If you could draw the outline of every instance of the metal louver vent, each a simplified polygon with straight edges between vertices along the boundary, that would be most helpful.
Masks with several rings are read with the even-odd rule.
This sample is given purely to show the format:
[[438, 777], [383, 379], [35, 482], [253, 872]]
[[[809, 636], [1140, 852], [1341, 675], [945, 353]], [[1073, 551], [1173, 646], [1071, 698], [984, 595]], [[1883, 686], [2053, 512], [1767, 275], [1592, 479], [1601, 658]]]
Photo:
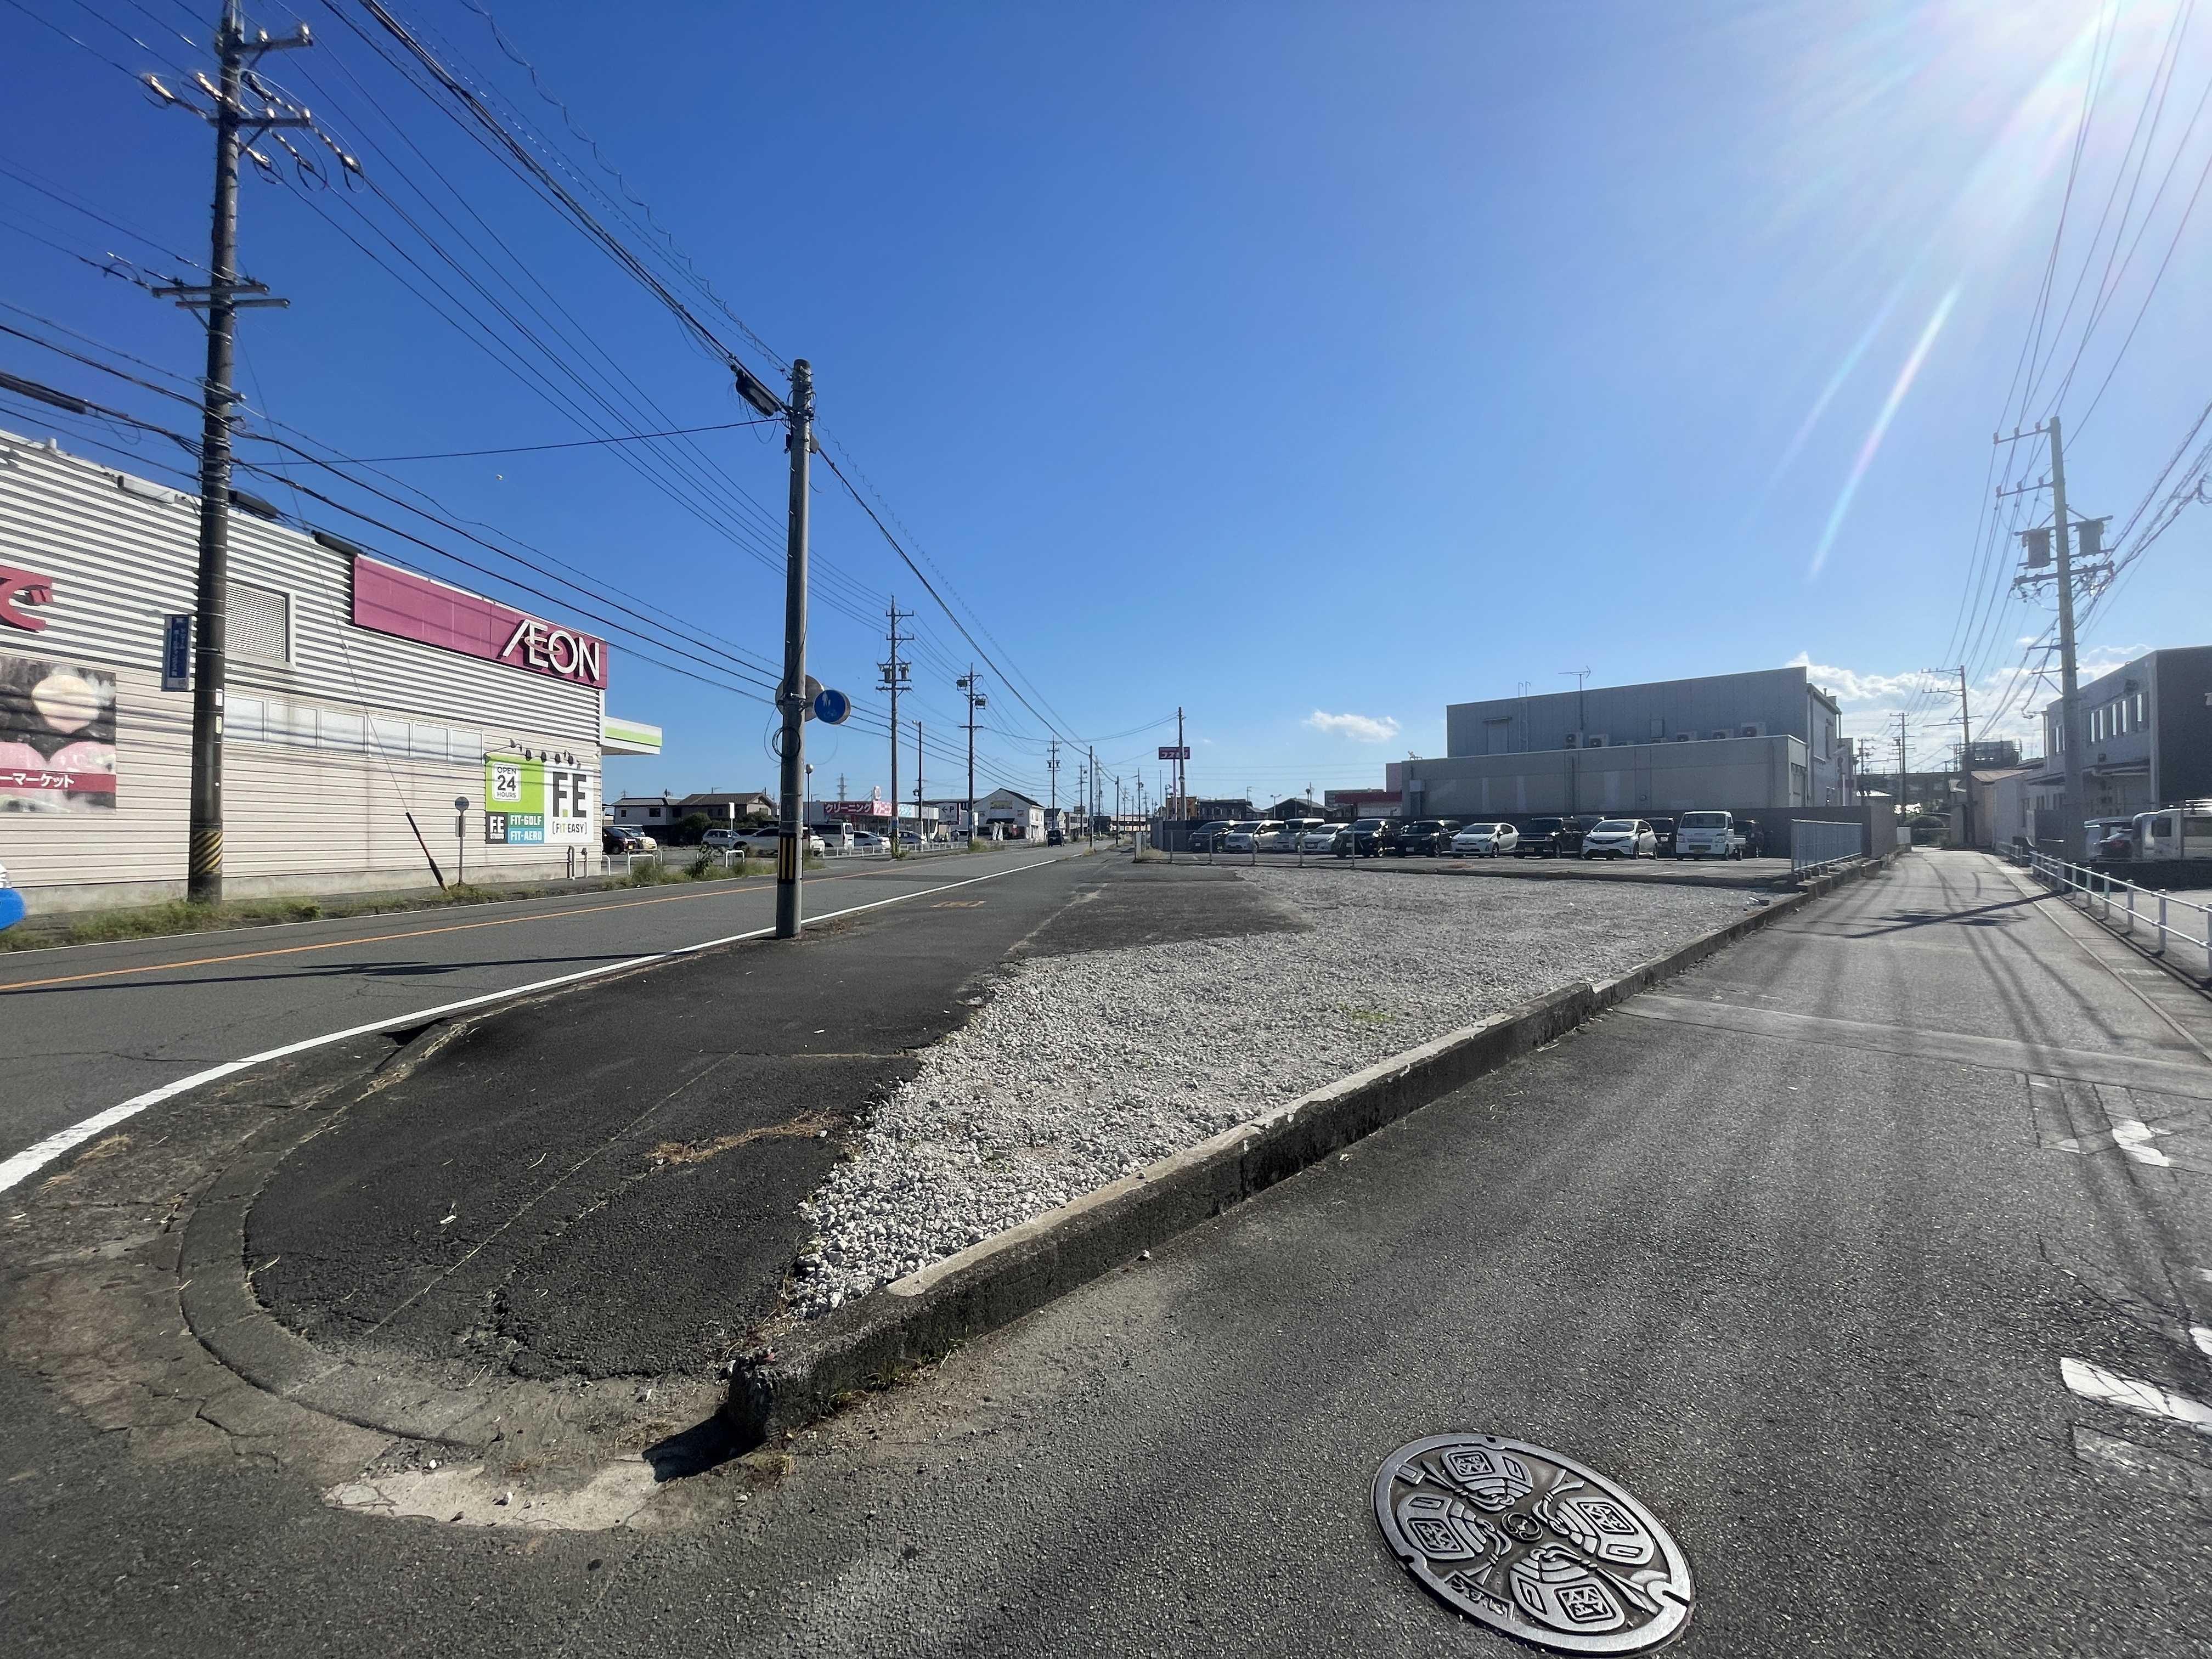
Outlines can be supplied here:
[[279, 592], [231, 582], [227, 590], [228, 623], [227, 655], [261, 662], [283, 664], [289, 662], [289, 596]]

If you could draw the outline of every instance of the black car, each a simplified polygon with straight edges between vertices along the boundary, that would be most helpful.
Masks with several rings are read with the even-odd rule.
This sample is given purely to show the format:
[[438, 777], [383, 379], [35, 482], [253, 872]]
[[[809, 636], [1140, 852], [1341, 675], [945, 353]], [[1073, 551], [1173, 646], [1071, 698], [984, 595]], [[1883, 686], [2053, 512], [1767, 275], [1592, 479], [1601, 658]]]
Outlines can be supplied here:
[[1188, 848], [1194, 852], [1212, 852], [1219, 850], [1219, 840], [1232, 826], [1232, 820], [1217, 820], [1202, 823], [1190, 834]]
[[1065, 842], [1065, 836], [1061, 829], [1055, 828], [1047, 830], [1046, 842], [1048, 846], [1062, 846]]
[[1443, 819], [1426, 819], [1407, 823], [1383, 844], [1383, 851], [1401, 856], [1422, 855], [1434, 857], [1449, 848], [1451, 838], [1460, 828], [1460, 821]]
[[1674, 856], [1675, 848], [1676, 820], [1671, 817], [1651, 817], [1645, 820], [1658, 839], [1656, 856], [1662, 858]]
[[1395, 836], [1398, 827], [1396, 821], [1386, 818], [1359, 818], [1349, 824], [1336, 842], [1337, 855], [1340, 857], [1364, 856], [1374, 857], [1380, 855], [1386, 837]]
[[1577, 815], [1565, 820], [1560, 836], [1559, 849], [1562, 855], [1579, 855], [1584, 837], [1601, 823], [1607, 821], [1607, 814], [1589, 813]]
[[[1546, 817], [1533, 819], [1521, 828], [1515, 857], [1559, 857], [1569, 827], [1566, 821], [1559, 817]], [[1579, 833], [1574, 836], [1578, 851]]]

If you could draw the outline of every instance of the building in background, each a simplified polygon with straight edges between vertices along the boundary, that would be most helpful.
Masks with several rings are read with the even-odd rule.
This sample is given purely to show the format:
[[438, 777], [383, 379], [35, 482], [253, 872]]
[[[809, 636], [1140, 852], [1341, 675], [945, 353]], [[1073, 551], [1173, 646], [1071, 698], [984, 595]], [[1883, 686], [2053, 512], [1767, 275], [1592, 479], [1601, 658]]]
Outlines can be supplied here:
[[[2192, 799], [2212, 799], [2212, 646], [2154, 650], [2106, 673], [2080, 688], [2081, 725], [2087, 745], [2081, 765], [2082, 799], [2075, 817], [2124, 817]], [[2048, 850], [2062, 851], [2064, 832], [2059, 819], [2066, 763], [2061, 704], [2054, 699], [2043, 711], [2045, 752], [2057, 783], [2041, 788], [2035, 839]]]
[[[324, 532], [310, 535], [240, 510], [232, 518], [224, 741], [225, 889], [234, 897], [429, 886], [434, 875], [508, 879], [562, 875], [597, 854], [609, 652], [599, 638], [389, 564]], [[0, 860], [35, 909], [54, 912], [179, 898], [185, 890], [191, 766], [190, 660], [165, 661], [173, 620], [196, 609], [198, 500], [44, 444], [0, 433]]]

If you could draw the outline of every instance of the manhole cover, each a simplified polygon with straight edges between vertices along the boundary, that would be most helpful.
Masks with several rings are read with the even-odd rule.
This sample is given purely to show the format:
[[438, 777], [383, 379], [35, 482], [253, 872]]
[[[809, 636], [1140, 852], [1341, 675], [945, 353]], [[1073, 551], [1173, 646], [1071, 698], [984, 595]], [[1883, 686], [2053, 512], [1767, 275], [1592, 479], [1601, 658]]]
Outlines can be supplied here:
[[1659, 1647], [1681, 1633], [1694, 1607], [1694, 1592], [1687, 1558], [1655, 1516], [1620, 1487], [1586, 1467], [1547, 1449], [1490, 1436], [1447, 1434], [1402, 1445], [1386, 1460], [1374, 1487], [1376, 1518], [1393, 1552], [1426, 1589], [1458, 1611], [1496, 1630], [1554, 1652], [1635, 1654]]

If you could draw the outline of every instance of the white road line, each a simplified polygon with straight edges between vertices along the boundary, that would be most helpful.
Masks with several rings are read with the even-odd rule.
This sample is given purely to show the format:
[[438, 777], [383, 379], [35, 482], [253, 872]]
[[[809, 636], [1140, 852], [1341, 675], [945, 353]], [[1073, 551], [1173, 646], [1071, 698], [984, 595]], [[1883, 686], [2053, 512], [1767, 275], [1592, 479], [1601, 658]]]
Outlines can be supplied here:
[[2069, 1389], [2081, 1397], [2185, 1426], [2203, 1434], [2212, 1435], [2212, 1406], [2191, 1397], [2171, 1392], [2150, 1382], [2112, 1372], [2077, 1358], [2067, 1358], [2060, 1361], [2062, 1377]]
[[[772, 926], [659, 952], [627, 958], [576, 972], [391, 1017], [306, 1039], [204, 1070], [126, 1100], [43, 1139], [0, 1164], [0, 1193], [8, 1190], [72, 1148], [142, 1111], [193, 1089], [260, 1064], [395, 1027], [425, 1024], [463, 1011], [774, 933]], [[1050, 859], [806, 918], [806, 926], [967, 886], [1063, 860]]]

